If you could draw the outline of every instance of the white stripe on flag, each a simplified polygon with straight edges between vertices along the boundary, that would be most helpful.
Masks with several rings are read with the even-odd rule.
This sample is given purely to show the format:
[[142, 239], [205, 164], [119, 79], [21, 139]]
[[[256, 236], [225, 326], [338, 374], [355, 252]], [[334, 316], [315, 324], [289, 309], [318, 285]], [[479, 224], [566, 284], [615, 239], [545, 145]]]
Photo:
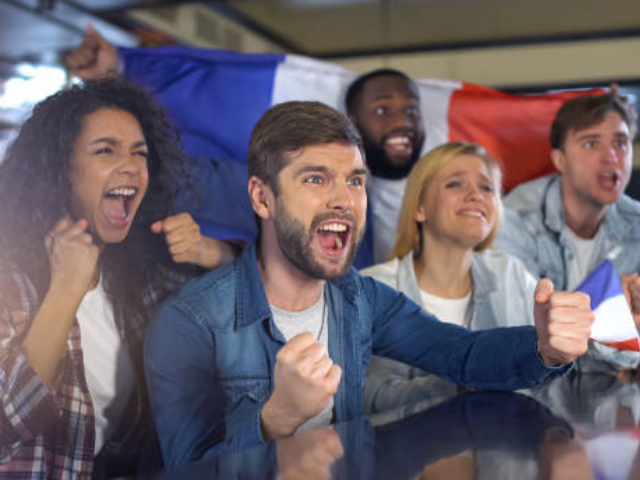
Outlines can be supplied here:
[[456, 81], [452, 81], [428, 79], [416, 80], [416, 82], [420, 90], [421, 100], [421, 108], [426, 135], [425, 143], [423, 147], [423, 153], [449, 141], [449, 130], [448, 119], [451, 97], [454, 91], [462, 88], [462, 84]]
[[344, 112], [344, 95], [347, 87], [355, 79], [356, 74], [338, 65], [313, 59], [308, 57], [293, 55], [287, 55], [284, 61], [277, 66], [275, 76], [272, 100], [272, 105], [294, 100], [314, 100], [327, 104]]
[[597, 306], [594, 311], [596, 318], [592, 326], [591, 333], [591, 338], [601, 342], [617, 342], [631, 340], [637, 337], [637, 331], [633, 328], [634, 322], [626, 300], [623, 295], [618, 295], [606, 299]]

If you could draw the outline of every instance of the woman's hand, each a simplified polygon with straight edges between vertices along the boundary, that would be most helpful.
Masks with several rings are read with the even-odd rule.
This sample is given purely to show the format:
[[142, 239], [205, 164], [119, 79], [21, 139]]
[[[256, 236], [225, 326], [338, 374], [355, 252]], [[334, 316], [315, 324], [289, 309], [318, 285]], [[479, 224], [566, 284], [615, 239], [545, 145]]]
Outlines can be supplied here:
[[51, 274], [51, 286], [61, 286], [70, 293], [74, 293], [81, 296], [91, 289], [97, 279], [97, 269], [99, 253], [99, 249], [93, 242], [92, 236], [86, 232], [88, 224], [84, 218], [74, 223], [69, 217], [65, 217], [57, 223], [51, 231], [46, 235], [44, 240], [49, 259]]

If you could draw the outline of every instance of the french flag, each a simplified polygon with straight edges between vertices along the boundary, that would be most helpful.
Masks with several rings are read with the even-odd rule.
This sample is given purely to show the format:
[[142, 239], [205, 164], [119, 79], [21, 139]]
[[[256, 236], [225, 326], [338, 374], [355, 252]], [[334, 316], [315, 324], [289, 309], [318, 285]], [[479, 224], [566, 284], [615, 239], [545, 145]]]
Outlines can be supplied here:
[[575, 290], [590, 294], [591, 308], [595, 315], [595, 319], [591, 329], [591, 339], [600, 343], [623, 350], [640, 351], [640, 339], [628, 304], [619, 279], [611, 261], [605, 260], [599, 267], [590, 274]]
[[[347, 87], [356, 77], [355, 73], [336, 64], [296, 55], [250, 54], [186, 47], [161, 47], [157, 48], [121, 48], [120, 52], [124, 62], [124, 76], [148, 88], [171, 113], [182, 134], [185, 150], [193, 156], [201, 155], [245, 163], [250, 134], [259, 117], [272, 105], [291, 100], [317, 100], [344, 111], [344, 95]], [[515, 95], [476, 85], [454, 81], [420, 79], [415, 81], [420, 88], [426, 135], [425, 152], [445, 142], [459, 140], [479, 143], [504, 163], [504, 190], [509, 190], [519, 183], [553, 172], [548, 139], [550, 126], [557, 110], [565, 100], [584, 94], [603, 93], [599, 90], [531, 95]]]
[[[221, 239], [253, 240], [257, 230], [246, 190], [247, 180], [246, 162], [249, 139], [254, 126], [263, 113], [273, 105], [290, 100], [316, 100], [344, 111], [344, 97], [347, 87], [358, 75], [336, 64], [296, 55], [249, 54], [185, 47], [121, 48], [120, 53], [124, 63], [123, 76], [146, 88], [165, 106], [180, 131], [185, 152], [199, 161], [194, 173], [202, 194], [199, 206], [181, 205], [180, 209], [191, 213], [206, 235]], [[480, 143], [503, 164], [505, 192], [521, 182], [553, 172], [548, 137], [550, 126], [557, 110], [568, 99], [596, 91], [568, 92], [528, 96], [507, 94], [489, 88], [453, 81], [421, 79], [416, 81], [421, 93], [421, 106], [426, 134], [423, 150], [427, 151], [445, 142], [459, 140]], [[372, 232], [368, 228], [355, 261], [355, 267], [361, 268], [373, 264]]]

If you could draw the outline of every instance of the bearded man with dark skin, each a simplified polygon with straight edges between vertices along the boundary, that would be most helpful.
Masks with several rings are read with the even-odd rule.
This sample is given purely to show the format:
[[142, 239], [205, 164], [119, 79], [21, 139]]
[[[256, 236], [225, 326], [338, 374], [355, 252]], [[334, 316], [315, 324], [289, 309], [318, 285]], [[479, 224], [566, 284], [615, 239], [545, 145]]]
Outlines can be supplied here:
[[346, 105], [348, 114], [362, 136], [367, 165], [371, 175], [368, 182], [373, 235], [373, 256], [376, 263], [386, 260], [395, 242], [395, 234], [407, 177], [412, 167], [420, 157], [425, 139], [425, 134], [421, 110], [419, 91], [416, 84], [402, 72], [390, 69], [382, 69], [370, 72], [356, 79], [350, 86], [346, 95]]

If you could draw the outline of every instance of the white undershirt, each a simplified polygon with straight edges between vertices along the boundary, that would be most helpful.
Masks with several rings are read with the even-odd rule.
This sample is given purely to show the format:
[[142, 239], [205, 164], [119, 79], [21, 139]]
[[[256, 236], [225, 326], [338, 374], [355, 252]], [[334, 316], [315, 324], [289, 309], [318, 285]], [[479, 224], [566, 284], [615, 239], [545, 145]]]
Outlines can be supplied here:
[[469, 306], [471, 297], [471, 291], [464, 297], [453, 299], [449, 299], [436, 296], [421, 290], [420, 292], [423, 309], [432, 314], [442, 322], [450, 323], [468, 327], [470, 318]]
[[[313, 305], [309, 309], [297, 312], [288, 312], [271, 306], [274, 322], [287, 341], [299, 334], [306, 332], [310, 332], [316, 338], [318, 342], [324, 346], [325, 352], [328, 352], [328, 333], [329, 329], [328, 320], [328, 315], [323, 292], [320, 296], [319, 300]], [[301, 433], [315, 429], [320, 427], [329, 425], [332, 419], [334, 402], [333, 396], [326, 406], [320, 413], [303, 424], [296, 431], [296, 433]]]
[[105, 293], [101, 277], [97, 287], [84, 296], [77, 313], [77, 317], [81, 334], [81, 344], [84, 360], [85, 376], [93, 404], [95, 415], [96, 438], [94, 452], [98, 453], [113, 434], [117, 427], [134, 387], [134, 375], [131, 360], [117, 329], [112, 306]]
[[406, 178], [395, 180], [385, 179], [373, 176], [368, 177], [368, 186], [367, 191], [369, 198], [369, 204], [372, 211], [374, 263], [380, 263], [386, 261], [395, 243], [397, 234], [399, 215], [406, 186]]
[[568, 227], [565, 230], [566, 238], [571, 246], [573, 254], [573, 259], [569, 268], [568, 277], [568, 290], [572, 291], [586, 278], [589, 273], [589, 267], [592, 254], [596, 241], [597, 235], [590, 239], [585, 239], [578, 236]]

